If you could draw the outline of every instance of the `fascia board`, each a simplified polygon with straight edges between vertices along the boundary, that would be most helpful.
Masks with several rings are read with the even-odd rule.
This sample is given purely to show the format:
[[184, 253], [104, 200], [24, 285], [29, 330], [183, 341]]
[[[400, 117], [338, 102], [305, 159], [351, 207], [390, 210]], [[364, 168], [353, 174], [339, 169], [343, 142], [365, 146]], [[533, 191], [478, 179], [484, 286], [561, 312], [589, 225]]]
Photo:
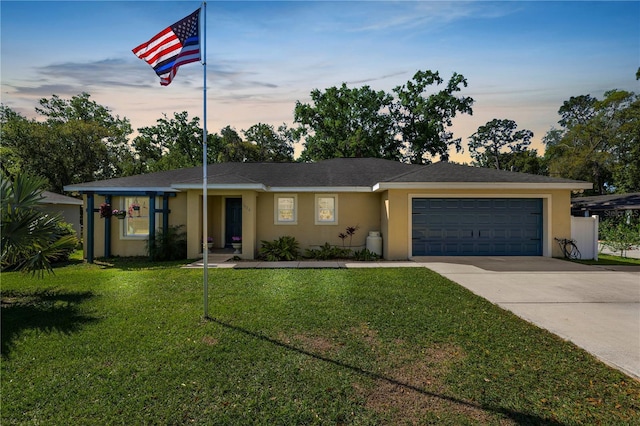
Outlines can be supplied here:
[[[206, 189], [213, 190], [250, 190], [265, 191], [268, 189], [262, 184], [208, 184]], [[186, 184], [173, 184], [172, 188], [181, 190], [190, 189], [202, 189], [202, 184], [184, 183]]]
[[558, 182], [554, 183], [536, 183], [502, 182], [403, 182], [382, 182], [373, 186], [373, 192], [391, 189], [529, 189], [564, 189], [569, 190], [592, 189], [592, 183], [571, 182], [563, 183]]
[[372, 192], [372, 188], [367, 186], [340, 186], [324, 187], [320, 186], [318, 187], [269, 187], [267, 192], [290, 193], [294, 193], [311, 192], [316, 193], [321, 192], [326, 193], [330, 192], [334, 193], [339, 192]]
[[82, 192], [105, 193], [111, 193], [116, 192], [121, 193], [125, 193], [158, 192], [180, 192], [174, 188], [168, 187], [105, 187], [87, 186], [83, 186], [80, 184], [78, 185], [72, 185], [64, 186], [63, 190], [67, 192]]

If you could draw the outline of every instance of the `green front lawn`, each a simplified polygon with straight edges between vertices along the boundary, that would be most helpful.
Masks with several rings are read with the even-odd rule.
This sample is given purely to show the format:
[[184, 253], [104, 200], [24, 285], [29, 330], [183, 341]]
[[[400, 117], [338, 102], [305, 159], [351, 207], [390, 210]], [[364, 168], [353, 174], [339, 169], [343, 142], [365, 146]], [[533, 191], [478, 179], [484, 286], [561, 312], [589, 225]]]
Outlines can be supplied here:
[[638, 424], [640, 420], [640, 383], [601, 363], [582, 350], [503, 311], [435, 273], [422, 268], [333, 270], [210, 270], [209, 308], [212, 320], [203, 320], [202, 271], [169, 266], [146, 268], [144, 262], [117, 262], [110, 266], [71, 264], [42, 280], [16, 273], [2, 273], [2, 325], [1, 424], [205, 424], [209, 425], [288, 424]]

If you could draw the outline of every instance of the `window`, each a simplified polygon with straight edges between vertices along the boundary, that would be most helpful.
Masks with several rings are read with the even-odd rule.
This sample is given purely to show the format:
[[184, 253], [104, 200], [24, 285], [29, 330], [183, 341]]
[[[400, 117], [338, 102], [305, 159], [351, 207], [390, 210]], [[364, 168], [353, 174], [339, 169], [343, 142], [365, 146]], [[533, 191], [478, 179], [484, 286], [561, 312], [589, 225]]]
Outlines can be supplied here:
[[338, 222], [337, 218], [338, 212], [338, 208], [337, 195], [316, 195], [315, 210], [315, 224], [325, 224], [336, 225]]
[[147, 238], [149, 234], [149, 212], [148, 199], [144, 198], [138, 199], [138, 197], [123, 197], [123, 204], [122, 209], [128, 213], [122, 221], [123, 237], [136, 238]]
[[283, 194], [274, 196], [274, 210], [275, 224], [297, 224], [297, 195], [293, 194]]

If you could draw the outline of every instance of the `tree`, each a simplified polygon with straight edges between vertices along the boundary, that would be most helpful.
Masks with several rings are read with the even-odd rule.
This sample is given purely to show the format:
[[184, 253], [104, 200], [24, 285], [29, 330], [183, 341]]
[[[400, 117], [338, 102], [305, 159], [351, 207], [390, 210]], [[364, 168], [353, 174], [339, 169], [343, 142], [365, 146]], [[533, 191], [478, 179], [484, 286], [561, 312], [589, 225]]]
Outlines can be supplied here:
[[0, 268], [19, 270], [42, 275], [44, 271], [52, 272], [52, 263], [68, 255], [77, 245], [78, 241], [74, 234], [65, 233], [59, 215], [49, 215], [39, 208], [42, 198], [42, 187], [46, 182], [43, 178], [35, 177], [24, 174], [17, 174], [13, 181], [2, 174], [2, 180], [0, 187], [1, 212], [0, 237], [1, 252], [0, 257]]
[[[502, 152], [498, 154], [498, 162], [502, 170], [541, 175], [548, 175], [548, 170], [545, 159], [537, 155], [537, 150], [524, 150], [515, 152]], [[473, 164], [480, 167], [496, 169], [496, 162], [491, 154], [486, 151], [476, 158]]]
[[199, 123], [200, 119], [196, 116], [189, 121], [188, 112], [184, 111], [179, 113], [174, 113], [173, 118], [169, 119], [165, 114], [163, 118], [158, 119], [155, 126], [144, 127], [138, 129], [139, 135], [132, 141], [136, 157], [136, 164], [132, 174], [137, 174], [197, 166], [202, 164], [202, 139], [203, 131]]
[[255, 145], [257, 149], [254, 161], [271, 162], [293, 162], [293, 145], [295, 141], [295, 136], [293, 130], [287, 128], [285, 124], [281, 125], [276, 133], [273, 126], [265, 124], [259, 123], [243, 131], [247, 142]]
[[569, 129], [577, 125], [585, 125], [596, 115], [596, 109], [597, 99], [588, 95], [580, 95], [582, 96], [572, 97], [567, 101], [566, 100], [557, 112], [562, 116], [558, 123], [565, 128]]
[[401, 141], [396, 140], [394, 120], [391, 114], [392, 96], [382, 91], [374, 91], [368, 86], [357, 88], [349, 88], [343, 83], [341, 87], [330, 87], [323, 92], [317, 89], [311, 92], [312, 104], [304, 104], [297, 100], [294, 112], [294, 121], [299, 124], [297, 131], [299, 135], [305, 137], [304, 148], [300, 158], [304, 161], [314, 161], [339, 157], [371, 157], [397, 160], [401, 158]]
[[493, 119], [493, 120], [478, 128], [477, 132], [469, 137], [469, 149], [472, 157], [477, 163], [487, 165], [493, 163], [493, 168], [500, 170], [505, 168], [503, 163], [501, 166], [501, 160], [504, 148], [508, 148], [510, 154], [525, 152], [530, 143], [534, 133], [529, 130], [524, 129], [516, 131], [517, 125], [515, 121], [506, 119]]
[[243, 140], [235, 129], [228, 125], [225, 128], [221, 129], [220, 136], [216, 136], [216, 147], [217, 151], [216, 156], [216, 162], [249, 162], [258, 157], [258, 149], [257, 145], [252, 144]]
[[552, 129], [543, 140], [547, 145], [545, 156], [551, 175], [590, 181], [594, 183], [594, 192], [600, 194], [615, 191], [631, 191], [640, 189], [640, 163], [638, 159], [640, 151], [640, 103], [638, 96], [631, 92], [613, 90], [605, 93], [603, 100], [599, 100], [588, 95], [572, 98], [564, 103], [558, 112], [563, 118], [559, 121], [563, 129]]
[[2, 106], [0, 120], [3, 145], [3, 153], [9, 154], [3, 158], [7, 170], [15, 174], [19, 170], [44, 177], [47, 181], [47, 188], [60, 193], [65, 185], [120, 176], [123, 172], [123, 167], [133, 161], [131, 150], [127, 138], [132, 131], [128, 120], [113, 116], [107, 108], [90, 100], [90, 94], [83, 93], [68, 100], [62, 99], [55, 95], [49, 99], [41, 99], [35, 111], [45, 117], [45, 121], [28, 120], [7, 107]]
[[452, 124], [452, 119], [458, 114], [472, 114], [472, 107], [474, 100], [470, 97], [455, 97], [455, 93], [461, 90], [460, 85], [467, 87], [467, 81], [463, 75], [454, 73], [444, 89], [426, 96], [425, 92], [430, 85], [442, 85], [445, 81], [440, 77], [438, 72], [426, 71], [418, 71], [411, 80], [404, 85], [393, 89], [399, 99], [394, 105], [394, 112], [406, 150], [406, 159], [410, 162], [416, 164], [430, 163], [432, 157], [438, 156], [442, 160], [448, 160], [450, 147], [455, 147], [458, 153], [462, 150], [460, 138], [454, 139], [453, 134], [448, 129]]

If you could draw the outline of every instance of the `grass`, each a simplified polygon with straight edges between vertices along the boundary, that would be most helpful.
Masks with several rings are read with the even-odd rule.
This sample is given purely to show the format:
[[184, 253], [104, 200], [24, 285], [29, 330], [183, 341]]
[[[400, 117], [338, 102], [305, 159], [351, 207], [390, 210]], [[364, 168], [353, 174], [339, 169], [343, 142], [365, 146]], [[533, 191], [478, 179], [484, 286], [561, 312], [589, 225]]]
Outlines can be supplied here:
[[2, 329], [1, 424], [196, 424], [219, 425], [250, 424], [549, 424], [638, 424], [640, 419], [640, 383], [599, 362], [584, 351], [492, 305], [427, 269], [281, 270], [210, 270], [209, 308], [212, 320], [202, 319], [202, 271], [151, 265], [142, 260], [121, 259], [98, 265], [71, 263], [42, 280], [18, 273], [2, 273]]
[[574, 262], [591, 265], [598, 266], [605, 266], [609, 265], [622, 266], [640, 266], [640, 259], [624, 257], [608, 254], [598, 253], [598, 260], [573, 260]]

